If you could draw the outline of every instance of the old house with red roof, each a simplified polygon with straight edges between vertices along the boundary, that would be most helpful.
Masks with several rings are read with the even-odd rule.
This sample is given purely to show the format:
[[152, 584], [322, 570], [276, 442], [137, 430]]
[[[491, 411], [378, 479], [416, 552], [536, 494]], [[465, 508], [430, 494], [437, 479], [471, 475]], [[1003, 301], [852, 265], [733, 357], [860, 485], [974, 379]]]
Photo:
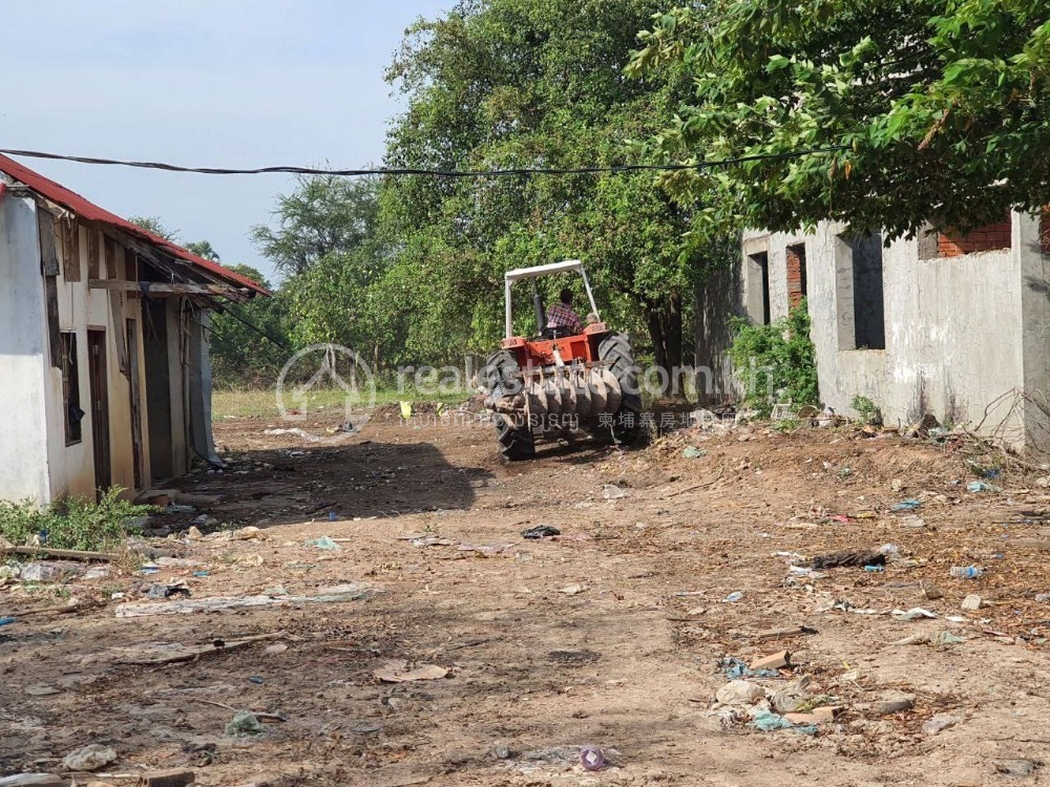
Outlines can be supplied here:
[[225, 303], [269, 294], [254, 282], [124, 220], [10, 158], [0, 155], [0, 449], [0, 499], [48, 502], [68, 496], [94, 497], [101, 490], [120, 485], [130, 496], [159, 480], [185, 474], [195, 457], [217, 462], [211, 435], [211, 378], [208, 342], [210, 314]]

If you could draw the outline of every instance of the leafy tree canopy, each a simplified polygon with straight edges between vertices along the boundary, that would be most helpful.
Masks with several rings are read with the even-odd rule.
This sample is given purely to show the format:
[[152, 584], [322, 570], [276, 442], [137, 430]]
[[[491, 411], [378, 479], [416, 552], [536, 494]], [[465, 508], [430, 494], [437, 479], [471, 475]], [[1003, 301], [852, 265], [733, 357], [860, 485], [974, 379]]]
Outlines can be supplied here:
[[[692, 284], [709, 260], [698, 250], [682, 243], [692, 218], [643, 176], [569, 175], [560, 177], [397, 178], [384, 181], [381, 198], [383, 226], [398, 251], [386, 283], [400, 304], [413, 304], [412, 320], [406, 325], [406, 352], [425, 356], [439, 350], [486, 352], [496, 346], [502, 330], [502, 278], [506, 269], [581, 257], [590, 271], [606, 322], [649, 335], [658, 364], [680, 363], [684, 312], [691, 300]], [[480, 170], [537, 167], [556, 168], [626, 164], [636, 159], [626, 140], [648, 136], [673, 119], [674, 79], [629, 79], [624, 72], [639, 31], [663, 4], [657, 0], [465, 0], [439, 20], [419, 23], [411, 29], [387, 76], [407, 97], [408, 110], [394, 124], [388, 138], [387, 166], [455, 170]], [[526, 332], [532, 310], [525, 306], [519, 331]], [[548, 296], [563, 283], [550, 281]]]
[[324, 176], [299, 176], [295, 190], [289, 195], [279, 195], [273, 214], [277, 220], [277, 227], [255, 226], [252, 231], [252, 238], [264, 256], [273, 262], [278, 271], [287, 275], [300, 275], [327, 255], [351, 252], [374, 235], [377, 216], [376, 181], [368, 179], [352, 179], [328, 175]]
[[[706, 230], [746, 226], [788, 230], [826, 218], [846, 220], [859, 230], [885, 229], [890, 237], [913, 233], [929, 219], [935, 226], [965, 229], [999, 220], [1010, 209], [1037, 210], [1050, 198], [1050, 4], [1028, 0], [714, 0], [656, 16], [633, 59], [631, 71], [640, 74], [670, 73], [693, 83], [692, 95], [673, 122], [650, 139], [657, 154], [683, 163], [757, 156], [770, 158], [669, 175], [665, 183], [677, 197], [699, 201], [698, 228]], [[830, 152], [795, 158], [796, 152], [830, 148]]]
[[129, 222], [138, 226], [145, 230], [170, 242], [177, 242], [178, 234], [178, 230], [170, 230], [165, 227], [159, 217], [153, 216], [130, 216], [128, 219]]

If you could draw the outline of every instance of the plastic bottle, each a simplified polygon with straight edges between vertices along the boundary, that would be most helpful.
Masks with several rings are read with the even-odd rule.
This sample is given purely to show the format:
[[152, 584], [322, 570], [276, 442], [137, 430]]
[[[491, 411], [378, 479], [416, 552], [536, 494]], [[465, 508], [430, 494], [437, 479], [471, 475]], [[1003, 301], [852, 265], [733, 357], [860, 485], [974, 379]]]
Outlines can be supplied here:
[[582, 765], [586, 770], [591, 771], [601, 770], [605, 765], [604, 755], [600, 747], [587, 745], [581, 748], [580, 755], [580, 761]]
[[950, 576], [954, 578], [965, 579], [972, 579], [977, 578], [983, 575], [983, 569], [975, 566], [954, 566], [950, 568]]

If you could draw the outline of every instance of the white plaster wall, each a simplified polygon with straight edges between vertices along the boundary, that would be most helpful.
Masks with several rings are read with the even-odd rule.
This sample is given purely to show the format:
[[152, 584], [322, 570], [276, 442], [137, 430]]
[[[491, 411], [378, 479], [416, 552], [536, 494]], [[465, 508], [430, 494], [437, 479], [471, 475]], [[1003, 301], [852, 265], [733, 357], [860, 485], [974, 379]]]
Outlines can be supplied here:
[[40, 504], [47, 501], [49, 489], [46, 430], [45, 368], [50, 368], [49, 350], [47, 345], [44, 291], [40, 270], [36, 209], [32, 199], [19, 198], [8, 192], [0, 202], [0, 499], [17, 500], [29, 498]]
[[[1020, 413], [1009, 414], [1009, 400], [994, 406], [995, 400], [1024, 384], [1019, 251], [1015, 250], [919, 261], [917, 240], [898, 240], [884, 250], [883, 264], [886, 334], [886, 350], [842, 349], [839, 332], [839, 313], [853, 313], [851, 304], [841, 303], [836, 283], [836, 268], [848, 263], [836, 235], [847, 231], [844, 225], [824, 223], [807, 239], [808, 295], [822, 401], [842, 414], [852, 414], [850, 403], [857, 393], [873, 400], [881, 409], [887, 424], [910, 423], [929, 411], [943, 421], [977, 424], [985, 418], [985, 428], [1004, 422], [1006, 438], [1017, 445], [1024, 438]], [[783, 264], [785, 246], [798, 241], [788, 236], [771, 235], [770, 258], [779, 260], [775, 276], [782, 282], [786, 276]], [[782, 315], [787, 300], [778, 296], [773, 314]]]

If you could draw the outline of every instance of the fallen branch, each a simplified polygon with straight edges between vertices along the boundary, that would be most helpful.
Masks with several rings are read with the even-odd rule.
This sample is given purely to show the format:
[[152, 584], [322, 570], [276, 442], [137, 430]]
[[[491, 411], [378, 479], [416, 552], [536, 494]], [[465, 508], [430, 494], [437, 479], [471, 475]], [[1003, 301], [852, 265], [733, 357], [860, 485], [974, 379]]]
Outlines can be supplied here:
[[722, 465], [719, 469], [717, 476], [712, 480], [698, 484], [667, 494], [664, 498], [670, 498], [682, 494], [710, 486], [720, 480], [724, 473], [725, 469], [725, 465]]
[[32, 556], [46, 556], [76, 560], [110, 562], [118, 559], [118, 555], [94, 551], [60, 549], [45, 547], [11, 546], [2, 545], [0, 549], [2, 553]]

